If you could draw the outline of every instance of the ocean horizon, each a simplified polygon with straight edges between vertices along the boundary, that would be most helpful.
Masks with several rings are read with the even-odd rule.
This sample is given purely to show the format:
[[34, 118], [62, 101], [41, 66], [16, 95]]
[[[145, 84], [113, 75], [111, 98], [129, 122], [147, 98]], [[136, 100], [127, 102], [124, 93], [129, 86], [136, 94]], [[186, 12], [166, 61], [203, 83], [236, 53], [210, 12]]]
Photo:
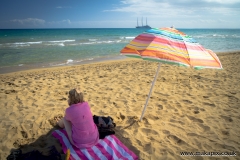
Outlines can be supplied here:
[[[120, 50], [135, 37], [145, 31], [147, 29], [125, 28], [44, 28], [40, 29], [0, 29], [0, 67], [1, 73], [10, 68], [14, 68], [20, 70], [24, 68], [37, 68], [72, 65], [76, 64], [87, 63], [94, 61], [101, 61], [111, 59], [115, 59], [124, 58], [124, 56], [120, 56]], [[211, 49], [215, 52], [223, 52], [240, 50], [240, 29], [192, 29], [176, 28], [185, 33], [193, 38], [207, 49]]]

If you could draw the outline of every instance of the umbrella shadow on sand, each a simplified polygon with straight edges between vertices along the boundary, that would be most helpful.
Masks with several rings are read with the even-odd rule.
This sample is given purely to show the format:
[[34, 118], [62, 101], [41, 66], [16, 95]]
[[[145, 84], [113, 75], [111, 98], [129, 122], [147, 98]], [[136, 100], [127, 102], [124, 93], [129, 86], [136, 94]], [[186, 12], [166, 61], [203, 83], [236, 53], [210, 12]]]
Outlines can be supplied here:
[[[64, 154], [60, 143], [59, 140], [52, 136], [52, 133], [56, 130], [62, 129], [57, 125], [56, 126], [56, 122], [55, 118], [61, 118], [64, 116], [60, 115], [55, 116], [55, 117], [48, 120], [52, 127], [46, 134], [40, 136], [36, 139], [32, 138], [28, 138], [27, 132], [21, 131], [23, 138], [16, 140], [12, 145], [16, 148], [11, 149], [11, 150], [8, 156], [9, 157], [16, 153], [18, 153], [18, 155], [16, 155], [17, 158], [22, 156], [29, 156], [31, 155], [34, 159], [34, 156], [39, 156], [39, 154], [46, 157], [42, 157], [45, 158], [49, 158], [47, 159], [54, 157], [54, 159], [58, 159], [54, 154], [58, 154], [58, 157], [60, 154], [61, 158], [60, 159], [65, 159], [66, 155]], [[121, 131], [120, 127], [117, 127], [113, 130], [115, 130], [115, 134], [118, 139], [125, 145], [137, 155], [139, 155], [139, 151], [125, 138], [121, 135]], [[134, 120], [132, 124], [136, 123], [135, 122]], [[37, 153], [38, 155], [35, 154]]]
[[[58, 140], [52, 136], [52, 132], [61, 128], [57, 126], [55, 121], [54, 118], [48, 120], [50, 124], [51, 124], [53, 128], [52, 128], [45, 134], [38, 137], [37, 139], [33, 138], [29, 138], [27, 133], [23, 131], [21, 131], [22, 137], [24, 138], [17, 139], [13, 144], [13, 146], [16, 148], [11, 149], [11, 150], [8, 156], [10, 160], [13, 157], [21, 159], [22, 157], [24, 160], [24, 156], [26, 156], [25, 158], [30, 156], [34, 158], [34, 156], [41, 156], [47, 158], [51, 158], [55, 155], [52, 154], [58, 154], [58, 156], [65, 157], [65, 155], [62, 151], [62, 148]], [[59, 115], [55, 117], [63, 117]], [[53, 153], [53, 149], [54, 151], [56, 153]], [[18, 155], [15, 154], [18, 153]]]

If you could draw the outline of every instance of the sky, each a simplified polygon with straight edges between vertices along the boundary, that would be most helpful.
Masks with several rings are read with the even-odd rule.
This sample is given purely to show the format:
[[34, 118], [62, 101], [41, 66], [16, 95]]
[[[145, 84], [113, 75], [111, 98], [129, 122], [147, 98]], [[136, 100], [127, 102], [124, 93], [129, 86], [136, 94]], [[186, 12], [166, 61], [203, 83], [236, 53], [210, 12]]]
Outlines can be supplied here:
[[0, 29], [36, 28], [133, 28], [137, 26], [137, 19], [139, 25], [145, 25], [147, 20], [148, 25], [154, 28], [168, 27], [173, 26], [176, 28], [240, 28], [240, 0], [1, 0], [0, 11]]

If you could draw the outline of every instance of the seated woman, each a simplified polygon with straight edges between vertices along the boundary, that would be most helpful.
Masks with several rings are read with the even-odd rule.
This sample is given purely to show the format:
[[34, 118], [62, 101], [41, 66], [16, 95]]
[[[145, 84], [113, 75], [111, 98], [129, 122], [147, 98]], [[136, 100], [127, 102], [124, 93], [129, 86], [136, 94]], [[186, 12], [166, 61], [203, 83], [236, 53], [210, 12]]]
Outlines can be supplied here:
[[70, 142], [77, 147], [81, 149], [82, 148], [86, 148], [91, 147], [97, 143], [99, 139], [99, 133], [97, 128], [93, 120], [93, 117], [88, 103], [84, 101], [82, 92], [81, 92], [77, 89], [73, 89], [69, 91], [68, 103], [69, 105], [65, 112], [65, 116], [62, 119], [58, 121], [58, 125], [62, 128], [65, 128], [69, 138]]

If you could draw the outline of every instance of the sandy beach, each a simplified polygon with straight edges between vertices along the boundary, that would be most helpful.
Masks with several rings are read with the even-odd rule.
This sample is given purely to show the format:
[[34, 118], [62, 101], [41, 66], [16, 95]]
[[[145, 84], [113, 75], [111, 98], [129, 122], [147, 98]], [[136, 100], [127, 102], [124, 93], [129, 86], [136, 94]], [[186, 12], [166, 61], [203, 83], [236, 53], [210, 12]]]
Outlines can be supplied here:
[[0, 159], [5, 160], [12, 150], [20, 147], [24, 153], [36, 149], [43, 151], [48, 147], [54, 145], [60, 153], [61, 151], [61, 144], [50, 134], [55, 128], [52, 126], [54, 117], [59, 116], [63, 116], [64, 112], [67, 107], [67, 95], [69, 90], [77, 86], [84, 92], [85, 100], [89, 102], [93, 114], [101, 116], [112, 116], [117, 126], [115, 130], [118, 138], [142, 160], [187, 159], [211, 159], [214, 157], [206, 156], [180, 156], [180, 152], [235, 152], [238, 156], [230, 157], [227, 156], [221, 157], [214, 156], [215, 159], [240, 159], [240, 55], [240, 51], [235, 52], [217, 53], [220, 60], [223, 66], [223, 70], [206, 69], [200, 70], [163, 64], [162, 65], [143, 119], [141, 122], [139, 120], [157, 68], [158, 63], [129, 58], [122, 60], [112, 61], [74, 66], [38, 69], [23, 71], [12, 73], [0, 74], [0, 106], [1, 110], [0, 115]]

